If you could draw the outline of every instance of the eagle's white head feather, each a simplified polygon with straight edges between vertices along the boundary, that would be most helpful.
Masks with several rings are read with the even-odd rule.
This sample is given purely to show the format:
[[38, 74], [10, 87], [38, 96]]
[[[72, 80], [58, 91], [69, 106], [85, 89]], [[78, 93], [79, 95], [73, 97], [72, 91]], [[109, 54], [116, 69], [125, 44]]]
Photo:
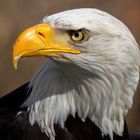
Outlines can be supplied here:
[[29, 116], [31, 124], [37, 122], [43, 131], [52, 138], [55, 137], [54, 124], [58, 124], [63, 128], [65, 128], [65, 122], [69, 114], [75, 116], [76, 112], [83, 122], [87, 117], [99, 127], [103, 135], [109, 135], [113, 140], [113, 132], [122, 136], [124, 123], [124, 117], [128, 111], [128, 109], [132, 106], [134, 93], [136, 89], [139, 79], [140, 55], [137, 43], [127, 27], [124, 24], [114, 17], [102, 11], [95, 9], [75, 9], [55, 14], [44, 18], [42, 23], [48, 23], [54, 28], [60, 30], [71, 30], [86, 29], [89, 33], [89, 39], [86, 41], [79, 44], [72, 44], [74, 48], [81, 50], [83, 52], [77, 55], [71, 54], [61, 54], [67, 59], [49, 59], [34, 77], [30, 84], [33, 89], [29, 97], [24, 104], [24, 105], [28, 106], [29, 112]]

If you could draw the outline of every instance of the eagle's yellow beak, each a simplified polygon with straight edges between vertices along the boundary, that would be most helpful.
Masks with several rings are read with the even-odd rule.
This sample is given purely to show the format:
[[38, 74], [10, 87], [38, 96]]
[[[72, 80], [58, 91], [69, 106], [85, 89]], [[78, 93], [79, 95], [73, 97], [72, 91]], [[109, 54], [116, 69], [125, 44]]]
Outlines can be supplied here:
[[66, 43], [62, 42], [64, 41], [59, 41], [56, 36], [54, 29], [48, 24], [38, 24], [26, 30], [22, 33], [21, 34], [17, 39], [13, 47], [13, 63], [15, 68], [17, 68], [17, 63], [19, 59], [19, 58], [23, 57], [38, 56], [48, 56], [63, 57], [58, 53], [68, 53], [79, 54], [80, 52], [81, 51], [72, 48]]

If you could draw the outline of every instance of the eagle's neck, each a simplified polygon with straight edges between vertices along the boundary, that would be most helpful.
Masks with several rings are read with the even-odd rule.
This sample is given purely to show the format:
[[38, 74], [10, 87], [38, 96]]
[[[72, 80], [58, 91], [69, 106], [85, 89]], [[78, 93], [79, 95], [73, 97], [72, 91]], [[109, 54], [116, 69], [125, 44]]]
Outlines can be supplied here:
[[37, 122], [45, 133], [51, 137], [55, 135], [53, 124], [59, 124], [63, 129], [65, 126], [65, 121], [70, 113], [73, 117], [77, 113], [80, 118], [84, 121], [86, 117], [90, 118], [101, 130], [102, 134], [105, 135], [109, 134], [112, 140], [113, 138], [113, 132], [119, 135], [122, 135], [124, 122], [124, 115], [125, 105], [121, 102], [123, 102], [122, 98], [116, 97], [120, 95], [116, 92], [122, 92], [118, 86], [112, 88], [112, 83], [116, 81], [110, 81], [110, 79], [106, 77], [103, 73], [99, 76], [98, 75], [85, 72], [81, 71], [76, 68], [72, 66], [66, 67], [64, 68], [61, 64], [61, 68], [57, 64], [50, 60], [38, 73], [34, 78], [30, 84], [33, 88], [33, 89], [28, 99], [24, 104], [24, 105], [28, 106], [29, 110], [29, 116], [31, 124]]

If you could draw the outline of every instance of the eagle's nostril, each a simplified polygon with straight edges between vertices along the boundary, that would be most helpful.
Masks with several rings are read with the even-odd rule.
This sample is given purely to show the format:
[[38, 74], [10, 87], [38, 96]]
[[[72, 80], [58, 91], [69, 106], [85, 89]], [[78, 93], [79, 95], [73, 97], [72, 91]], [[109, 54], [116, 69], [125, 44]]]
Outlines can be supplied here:
[[38, 35], [39, 35], [45, 38], [45, 35], [43, 33], [39, 32], [38, 31]]

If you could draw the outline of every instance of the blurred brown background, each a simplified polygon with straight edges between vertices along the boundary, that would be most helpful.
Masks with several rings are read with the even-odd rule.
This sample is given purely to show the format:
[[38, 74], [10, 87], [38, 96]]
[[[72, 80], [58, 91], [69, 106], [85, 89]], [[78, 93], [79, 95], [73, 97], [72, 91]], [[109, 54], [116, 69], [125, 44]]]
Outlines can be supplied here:
[[[124, 22], [129, 28], [131, 30], [137, 41], [140, 45], [140, 0], [0, 0], [0, 94], [1, 96], [6, 94], [12, 90], [16, 88], [30, 79], [45, 60], [46, 59], [42, 58], [38, 59], [34, 58], [29, 59], [20, 61], [20, 66], [16, 72], [14, 69], [12, 63], [12, 45], [16, 38], [18, 34], [28, 27], [37, 23], [46, 15], [48, 15], [65, 10], [74, 8], [89, 7], [97, 8], [106, 11], [115, 16]], [[134, 103], [132, 108], [129, 112], [127, 116], [127, 120], [130, 130], [140, 130], [140, 104], [139, 100], [140, 96], [140, 85], [135, 96]]]

